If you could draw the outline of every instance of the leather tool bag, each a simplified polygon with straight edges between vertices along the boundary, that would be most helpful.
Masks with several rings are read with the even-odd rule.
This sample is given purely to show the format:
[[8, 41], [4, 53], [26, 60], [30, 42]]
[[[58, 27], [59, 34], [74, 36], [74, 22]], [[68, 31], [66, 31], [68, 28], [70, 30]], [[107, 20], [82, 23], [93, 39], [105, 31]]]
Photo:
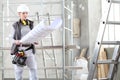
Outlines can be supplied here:
[[19, 50], [15, 55], [13, 58], [12, 63], [22, 67], [26, 65], [25, 63], [27, 58], [25, 54], [24, 50]]

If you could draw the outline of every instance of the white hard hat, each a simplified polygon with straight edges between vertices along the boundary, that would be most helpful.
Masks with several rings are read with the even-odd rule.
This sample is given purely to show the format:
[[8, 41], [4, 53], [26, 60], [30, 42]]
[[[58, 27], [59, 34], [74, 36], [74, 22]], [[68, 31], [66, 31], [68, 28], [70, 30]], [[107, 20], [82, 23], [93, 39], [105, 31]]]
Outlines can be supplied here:
[[28, 6], [24, 4], [20, 4], [17, 8], [17, 12], [29, 12], [29, 10]]

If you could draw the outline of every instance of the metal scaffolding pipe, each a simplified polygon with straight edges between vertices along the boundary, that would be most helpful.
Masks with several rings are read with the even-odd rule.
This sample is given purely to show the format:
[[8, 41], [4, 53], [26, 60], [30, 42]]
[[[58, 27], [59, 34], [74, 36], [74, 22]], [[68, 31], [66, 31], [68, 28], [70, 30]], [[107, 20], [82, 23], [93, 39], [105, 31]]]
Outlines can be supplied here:
[[[4, 16], [5, 19], [6, 18], [17, 18], [19, 16]], [[51, 17], [54, 16], [61, 16], [61, 14], [54, 14], [50, 15]], [[46, 14], [42, 14], [44, 15], [39, 15], [39, 17], [44, 17], [42, 16], [47, 17]], [[29, 17], [36, 17], [36, 15], [29, 15]], [[3, 18], [3, 17], [0, 17], [1, 18]]]
[[[39, 67], [38, 70], [43, 69], [62, 69], [62, 66], [54, 66], [50, 67]], [[71, 70], [70, 69], [72, 70], [75, 69], [84, 69], [82, 67], [70, 66], [65, 66], [65, 69]], [[0, 68], [2, 70], [13, 70], [13, 68]], [[30, 70], [26, 68], [25, 68], [25, 70]]]
[[[40, 5], [41, 3], [42, 2], [20, 2], [21, 3], [9, 3], [9, 5], [16, 5], [23, 4], [36, 5]], [[46, 5], [51, 4], [60, 4], [62, 2], [60, 1], [56, 2], [43, 2], [42, 3], [43, 4], [48, 4]]]
[[64, 8], [65, 4], [65, 0], [62, 0], [62, 5], [61, 3], [62, 7], [62, 18], [63, 22], [63, 26], [62, 30], [63, 28], [62, 39], [62, 46], [63, 44], [62, 51], [62, 66], [63, 72], [62, 76], [63, 80], [65, 80], [65, 76], [64, 78], [65, 72], [65, 28], [64, 30], [65, 24], [65, 9]]
[[[53, 45], [55, 46], [46, 46], [36, 47], [36, 49], [62, 49], [64, 47], [61, 45], [55, 45], [57, 46]], [[66, 44], [65, 49], [80, 49], [80, 46], [76, 45], [67, 45]], [[10, 50], [12, 48], [8, 47], [0, 47], [0, 50]]]

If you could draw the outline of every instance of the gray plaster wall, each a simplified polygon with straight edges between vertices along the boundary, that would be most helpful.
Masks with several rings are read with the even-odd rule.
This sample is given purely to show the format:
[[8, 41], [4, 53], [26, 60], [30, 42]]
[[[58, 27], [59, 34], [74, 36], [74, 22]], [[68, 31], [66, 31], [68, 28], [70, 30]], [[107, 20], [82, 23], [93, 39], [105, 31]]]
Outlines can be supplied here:
[[99, 27], [100, 20], [101, 16], [101, 0], [88, 0], [88, 18], [89, 32], [89, 52], [91, 57], [93, 55], [93, 51], [95, 46], [94, 47], [96, 39]]
[[80, 25], [80, 35], [79, 42], [78, 42], [80, 45], [81, 49], [85, 47], [88, 47], [89, 45], [89, 30], [88, 17], [88, 1], [86, 0], [78, 0], [78, 8], [77, 6], [78, 10], [77, 17], [79, 16], [81, 22]]
[[80, 27], [79, 25], [80, 30], [79, 35], [80, 33], [79, 37], [75, 38], [74, 39], [74, 43], [80, 46], [80, 50], [74, 51], [78, 54], [75, 54], [75, 56], [79, 56], [82, 49], [87, 47], [88, 49], [89, 47], [89, 31], [88, 16], [88, 0], [76, 0], [75, 3], [76, 5], [74, 7], [74, 18], [78, 18], [80, 21]]
[[[2, 39], [2, 35], [1, 32], [2, 34], [2, 30], [3, 28], [1, 27], [2, 25], [2, 17], [1, 19], [2, 15], [2, 11], [1, 13], [2, 9], [2, 1], [0, 1], [0, 24], [1, 24], [0, 29], [0, 39]], [[1, 64], [2, 60], [2, 56], [1, 58], [2, 54], [0, 54], [0, 68], [2, 67]], [[1, 44], [2, 44], [2, 40], [0, 40], [0, 44]], [[1, 74], [0, 76], [0, 80], [1, 80], [2, 75]], [[1, 71], [0, 69], [0, 74], [3, 72]], [[1, 45], [0, 45], [0, 47], [3, 46]], [[2, 52], [1, 50], [0, 53]]]
[[[2, 15], [2, 1], [0, 1], [0, 25], [1, 23], [0, 27], [1, 25], [0, 30], [0, 39], [2, 39], [2, 34], [1, 34], [3, 29], [2, 26], [2, 17], [1, 19]], [[0, 45], [2, 42], [2, 40], [0, 40]], [[1, 44], [0, 47], [2, 46]]]
[[78, 0], [77, 8], [78, 12], [77, 10], [78, 14], [77, 12], [76, 17], [79, 17], [81, 21], [80, 28], [80, 37], [77, 39], [75, 40], [79, 43], [77, 44], [80, 44], [81, 49], [87, 47], [89, 51], [88, 50], [88, 55], [91, 56], [93, 55], [93, 52], [96, 39], [99, 27], [99, 24], [101, 16], [101, 0]]

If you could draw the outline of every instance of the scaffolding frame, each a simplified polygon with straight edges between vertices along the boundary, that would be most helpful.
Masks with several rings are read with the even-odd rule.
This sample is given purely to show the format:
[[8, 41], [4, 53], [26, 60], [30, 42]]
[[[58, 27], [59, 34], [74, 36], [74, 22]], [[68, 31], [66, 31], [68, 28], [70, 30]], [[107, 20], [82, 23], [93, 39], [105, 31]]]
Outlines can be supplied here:
[[[50, 67], [39, 68], [42, 69], [62, 69], [63, 73], [62, 76], [62, 80], [66, 80], [66, 78], [67, 78], [65, 74], [66, 74], [66, 69], [81, 69], [81, 67], [67, 66], [66, 65], [65, 60], [66, 62], [65, 58], [66, 60], [66, 52], [69, 53], [69, 52], [67, 51], [71, 49], [80, 49], [79, 46], [73, 45], [73, 29], [72, 30], [73, 24], [73, 10], [72, 12], [73, 6], [73, 2], [72, 0], [68, 1], [62, 0], [59, 2], [60, 1], [56, 2], [48, 2], [42, 3], [42, 4], [42, 5], [51, 4], [61, 4], [62, 10], [61, 9], [61, 14], [54, 15], [52, 16], [56, 16], [61, 15], [61, 16], [63, 20], [63, 25], [62, 32], [63, 30], [62, 39], [62, 45], [54, 46], [48, 46], [38, 47], [35, 49], [42, 49], [40, 50], [47, 49], [62, 49], [62, 66]], [[4, 50], [10, 50], [10, 48], [8, 47], [4, 47], [4, 28], [5, 24], [4, 26], [5, 22], [9, 22], [10, 22], [9, 19], [10, 17], [17, 17], [15, 16], [9, 16], [9, 6], [12, 5], [17, 5], [20, 3], [10, 3], [9, 0], [6, 0], [7, 3], [3, 3], [2, 11], [3, 13], [2, 13], [3, 29], [3, 37], [2, 35], [3, 39], [3, 43], [1, 48], [0, 46], [0, 50], [2, 50], [2, 69], [1, 67], [2, 73], [2, 80], [4, 80], [4, 71], [5, 69], [8, 70], [10, 70], [5, 68], [4, 69], [4, 61], [3, 63], [4, 59], [3, 61], [4, 57], [3, 59], [4, 55]], [[7, 14], [8, 14], [7, 17], [4, 15], [4, 6], [6, 5], [8, 10], [6, 11], [8, 11]], [[29, 3], [26, 2], [25, 4], [36, 5], [41, 4], [41, 3], [35, 2], [36, 3], [31, 3], [27, 2]], [[68, 38], [72, 41], [67, 41], [69, 42], [66, 44], [66, 35], [67, 37], [70, 32], [70, 37]], [[9, 18], [7, 19], [9, 20], [5, 21], [5, 19], [4, 18]], [[68, 31], [67, 36], [66, 34], [66, 30]], [[71, 50], [71, 52], [70, 53], [73, 54], [73, 51]], [[46, 16], [44, 15], [37, 15], [40, 16]], [[71, 19], [68, 21], [69, 16]], [[32, 17], [36, 16], [34, 15], [30, 16]], [[73, 80], [73, 76], [72, 78], [69, 80]], [[72, 42], [72, 44], [69, 45], [69, 43], [70, 43]], [[70, 24], [68, 26], [68, 23], [72, 23]], [[67, 2], [70, 2], [68, 5]], [[72, 59], [73, 61], [73, 57], [71, 57]], [[73, 63], [70, 64], [73, 65]], [[66, 14], [67, 12], [68, 14]], [[67, 17], [65, 16], [67, 15]], [[69, 22], [66, 22], [67, 21]]]

